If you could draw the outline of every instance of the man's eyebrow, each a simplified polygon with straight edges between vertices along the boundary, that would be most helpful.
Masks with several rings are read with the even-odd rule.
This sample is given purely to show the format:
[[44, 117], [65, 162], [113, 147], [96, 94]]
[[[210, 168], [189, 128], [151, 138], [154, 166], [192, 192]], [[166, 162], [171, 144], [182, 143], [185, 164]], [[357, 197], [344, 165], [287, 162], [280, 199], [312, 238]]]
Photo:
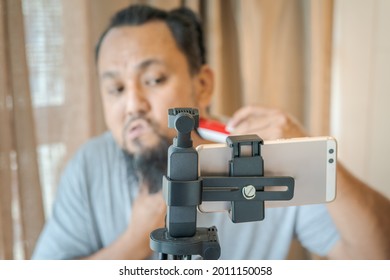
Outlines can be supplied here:
[[163, 62], [161, 60], [157, 59], [153, 59], [155, 58], [151, 59], [148, 59], [142, 62], [136, 66], [136, 69], [139, 70], [144, 70], [150, 66], [151, 65], [157, 64], [158, 65], [163, 65]]
[[118, 77], [119, 75], [119, 73], [115, 71], [107, 71], [105, 72], [101, 75], [102, 80], [103, 79], [113, 79]]
[[[143, 61], [137, 65], [135, 67], [136, 70], [141, 71], [147, 69], [149, 66], [154, 65], [162, 65], [164, 64], [161, 60], [152, 58], [154, 59], [148, 59]], [[104, 79], [114, 79], [120, 76], [120, 73], [117, 71], [110, 71], [110, 70], [103, 73], [102, 72], [101, 78]]]

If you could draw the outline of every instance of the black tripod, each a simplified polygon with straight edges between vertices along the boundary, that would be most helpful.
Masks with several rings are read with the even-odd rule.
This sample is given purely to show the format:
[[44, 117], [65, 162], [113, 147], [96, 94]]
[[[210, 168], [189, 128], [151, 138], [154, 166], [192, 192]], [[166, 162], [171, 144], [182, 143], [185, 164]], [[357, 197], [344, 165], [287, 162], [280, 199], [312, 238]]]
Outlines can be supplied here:
[[[232, 149], [232, 159], [228, 162], [230, 173], [227, 177], [198, 177], [198, 155], [192, 144], [191, 135], [192, 130], [198, 128], [199, 116], [197, 109], [189, 108], [168, 109], [169, 128], [175, 128], [178, 134], [168, 151], [168, 162], [167, 175], [163, 179], [163, 193], [167, 206], [166, 228], [157, 229], [150, 234], [150, 245], [152, 250], [160, 253], [160, 259], [168, 259], [169, 254], [174, 259], [191, 259], [193, 255], [198, 255], [205, 259], [219, 259], [221, 250], [216, 227], [202, 228], [196, 228], [197, 208], [203, 201], [231, 201], [230, 219], [236, 223], [242, 222], [259, 221], [264, 219], [264, 200], [289, 200], [293, 197], [294, 189], [294, 179], [290, 177], [265, 177], [263, 160], [261, 156], [261, 146], [264, 142], [256, 135], [232, 136], [227, 137], [227, 143]], [[288, 190], [281, 192], [265, 191], [263, 186], [286, 186]], [[251, 145], [252, 152], [250, 156], [241, 156], [241, 147]]]

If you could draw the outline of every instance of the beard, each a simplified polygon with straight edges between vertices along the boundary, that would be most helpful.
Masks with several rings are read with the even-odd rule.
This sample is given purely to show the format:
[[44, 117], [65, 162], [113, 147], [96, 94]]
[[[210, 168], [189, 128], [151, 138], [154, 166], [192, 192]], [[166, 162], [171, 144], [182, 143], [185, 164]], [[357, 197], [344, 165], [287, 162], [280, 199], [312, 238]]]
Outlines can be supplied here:
[[139, 139], [135, 139], [134, 143], [139, 147], [139, 152], [133, 153], [125, 149], [122, 150], [124, 154], [127, 170], [128, 179], [136, 182], [139, 186], [143, 185], [148, 188], [149, 193], [155, 193], [161, 190], [162, 186], [162, 181], [163, 175], [166, 175], [167, 169], [167, 154], [169, 146], [172, 144], [172, 139], [160, 133], [158, 124], [151, 121], [140, 115], [138, 118], [143, 118], [149, 124], [158, 140], [156, 145], [152, 147], [146, 147], [141, 143]]

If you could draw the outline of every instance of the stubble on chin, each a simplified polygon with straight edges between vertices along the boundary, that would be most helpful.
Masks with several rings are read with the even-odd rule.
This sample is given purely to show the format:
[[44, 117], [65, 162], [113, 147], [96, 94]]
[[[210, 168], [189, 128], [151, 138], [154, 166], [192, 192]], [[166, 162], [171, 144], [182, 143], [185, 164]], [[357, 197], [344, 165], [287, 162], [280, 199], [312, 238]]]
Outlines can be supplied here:
[[[126, 151], [131, 154], [138, 154], [153, 148], [154, 147], [158, 146], [162, 139], [166, 138], [161, 131], [160, 127], [158, 123], [152, 120], [141, 114], [142, 115], [137, 115], [132, 117], [128, 120], [123, 128], [122, 133], [122, 148]], [[139, 121], [140, 120], [146, 124], [145, 134], [141, 135], [138, 137], [131, 139], [128, 138], [127, 135], [131, 126], [133, 122]]]
[[166, 175], [167, 169], [167, 164], [168, 156], [167, 158], [168, 149], [171, 143], [171, 142], [168, 138], [162, 137], [157, 145], [137, 153], [129, 153], [128, 151], [124, 151], [127, 169], [128, 178], [133, 181], [137, 182], [139, 186], [142, 185], [147, 187], [150, 193], [154, 193], [159, 191], [162, 187], [162, 181], [163, 175]]
[[127, 168], [128, 178], [138, 183], [138, 185], [144, 185], [148, 187], [150, 193], [158, 192], [161, 188], [163, 175], [165, 175], [167, 170], [167, 154], [169, 146], [172, 144], [172, 139], [166, 136], [161, 133], [158, 124], [154, 123], [148, 119], [144, 118], [150, 126], [150, 137], [154, 138], [147, 141], [142, 141], [142, 136], [131, 140], [131, 144], [126, 142], [126, 133], [130, 124], [131, 119], [125, 127], [123, 133], [123, 146], [122, 148], [125, 156]]

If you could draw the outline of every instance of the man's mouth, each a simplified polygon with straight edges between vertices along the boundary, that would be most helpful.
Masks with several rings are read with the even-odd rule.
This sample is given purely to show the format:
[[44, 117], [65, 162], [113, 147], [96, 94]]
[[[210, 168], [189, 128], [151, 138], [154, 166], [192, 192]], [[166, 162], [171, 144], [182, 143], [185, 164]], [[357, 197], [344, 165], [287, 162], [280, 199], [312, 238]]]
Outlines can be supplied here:
[[128, 127], [127, 132], [126, 130], [127, 139], [132, 140], [139, 138], [143, 134], [148, 131], [150, 131], [151, 128], [149, 124], [146, 120], [142, 119], [137, 119], [133, 121], [132, 121]]

